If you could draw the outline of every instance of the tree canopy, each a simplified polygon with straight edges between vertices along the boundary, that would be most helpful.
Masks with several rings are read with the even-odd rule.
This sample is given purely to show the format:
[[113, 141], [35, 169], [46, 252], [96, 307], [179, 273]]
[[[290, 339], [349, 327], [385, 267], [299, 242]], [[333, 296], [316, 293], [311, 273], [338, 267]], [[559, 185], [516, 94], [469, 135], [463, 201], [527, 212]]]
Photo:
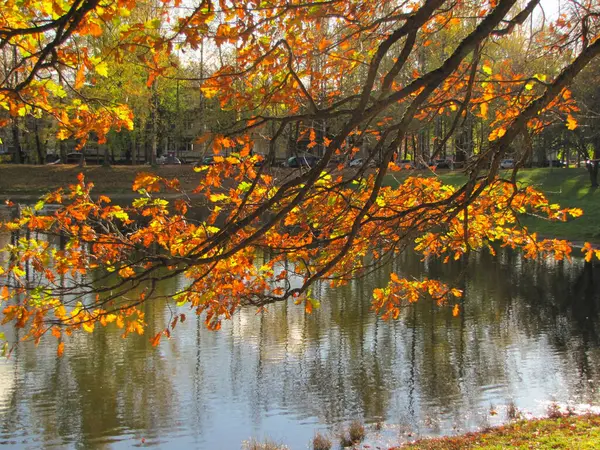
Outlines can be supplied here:
[[[363, 275], [409, 249], [447, 261], [467, 258], [471, 251], [494, 251], [496, 244], [520, 249], [531, 259], [543, 254], [568, 259], [572, 249], [566, 241], [539, 238], [518, 223], [520, 214], [530, 213], [561, 221], [583, 212], [550, 204], [542, 193], [516, 182], [516, 174], [531, 152], [531, 139], [559, 117], [565, 129], [576, 129], [578, 108], [569, 89], [575, 78], [600, 53], [599, 26], [600, 5], [593, 0], [563, 2], [558, 13], [545, 16], [538, 0], [443, 1], [437, 0], [370, 2], [350, 0], [298, 1], [294, 0], [204, 1], [191, 7], [177, 0], [156, 2], [77, 0], [4, 0], [0, 31], [5, 71], [0, 87], [0, 104], [8, 113], [5, 123], [16, 117], [49, 115], [59, 122], [58, 138], [76, 137], [83, 144], [92, 131], [103, 141], [110, 129], [133, 128], [132, 110], [110, 98], [97, 98], [95, 88], [119, 64], [144, 68], [148, 90], [165, 80], [184, 79], [198, 82], [203, 96], [231, 113], [226, 125], [196, 137], [210, 148], [216, 164], [198, 167], [198, 185], [193, 193], [182, 193], [178, 181], [140, 172], [132, 189], [139, 195], [128, 205], [116, 205], [105, 195], [96, 196], [82, 175], [73, 186], [49, 194], [3, 227], [21, 237], [5, 247], [6, 264], [0, 272], [4, 322], [14, 322], [36, 340], [50, 332], [60, 340], [58, 354], [62, 354], [67, 334], [114, 322], [127, 333], [144, 331], [143, 302], [151, 301], [156, 285], [166, 278], [181, 276], [188, 282], [171, 295], [179, 306], [188, 305], [215, 330], [242, 305], [262, 307], [292, 297], [309, 312], [319, 305], [310, 288], [318, 280], [337, 286]], [[462, 291], [432, 279], [408, 279], [393, 273], [388, 284], [373, 291], [373, 309], [386, 318], [397, 318], [402, 307], [426, 294], [460, 312], [456, 299]], [[471, 146], [470, 157], [462, 160], [465, 182], [460, 186], [445, 185], [433, 174], [415, 176], [398, 157], [413, 139], [414, 163], [424, 165], [444, 154], [450, 141]], [[310, 164], [293, 172], [272, 169], [277, 146], [290, 143], [316, 156]], [[201, 50], [212, 53], [206, 68], [196, 75], [172, 71]], [[500, 162], [509, 155], [517, 155], [516, 169], [499, 177]], [[155, 345], [186, 316], [178, 311], [169, 327], [151, 338]], [[258, 134], [268, 139], [268, 151], [261, 156], [253, 151]], [[435, 135], [428, 145], [414, 143], [433, 128]], [[600, 257], [600, 252], [585, 244], [585, 258]], [[362, 163], [349, 168], [343, 162], [360, 154]], [[45, 213], [48, 203], [61, 205], [53, 213]], [[59, 236], [65, 245], [55, 248], [52, 236]], [[201, 213], [189, 212], [200, 203]]]

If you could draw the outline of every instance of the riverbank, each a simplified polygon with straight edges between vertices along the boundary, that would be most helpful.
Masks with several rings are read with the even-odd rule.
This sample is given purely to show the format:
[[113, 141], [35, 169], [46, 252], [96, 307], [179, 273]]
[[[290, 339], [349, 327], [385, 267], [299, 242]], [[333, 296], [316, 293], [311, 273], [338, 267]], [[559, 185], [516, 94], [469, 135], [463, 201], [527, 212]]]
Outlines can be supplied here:
[[[600, 189], [594, 189], [590, 187], [589, 175], [585, 168], [540, 168], [536, 169], [523, 169], [518, 173], [517, 180], [524, 185], [532, 185], [545, 194], [551, 203], [557, 203], [562, 207], [581, 208], [584, 212], [584, 216], [577, 218], [571, 218], [566, 222], [550, 221], [542, 218], [524, 215], [520, 219], [522, 224], [541, 236], [555, 238], [565, 239], [577, 244], [588, 242], [600, 244]], [[438, 176], [447, 183], [458, 186], [466, 181], [466, 177], [458, 171], [439, 171], [439, 173], [421, 172], [427, 176]], [[413, 172], [408, 171], [386, 176], [386, 184], [392, 186], [396, 185]], [[504, 171], [506, 177], [511, 176], [511, 170]]]
[[[148, 171], [167, 178], [178, 178], [184, 191], [191, 192], [198, 184], [200, 178], [191, 165], [177, 165], [152, 167], [146, 166], [92, 166], [80, 167], [75, 165], [36, 166], [2, 164], [0, 168], [0, 201], [10, 198], [14, 201], [33, 202], [44, 193], [75, 182], [78, 173], [83, 172], [88, 180], [95, 183], [95, 193], [108, 195], [119, 201], [126, 201], [134, 197], [131, 188], [137, 172]], [[564, 207], [575, 207], [583, 209], [585, 216], [566, 222], [554, 222], [535, 217], [523, 216], [522, 223], [543, 236], [562, 238], [578, 243], [586, 241], [600, 243], [600, 189], [591, 189], [587, 171], [583, 168], [545, 168], [543, 169], [525, 169], [519, 172], [518, 179], [521, 183], [531, 184], [546, 194], [551, 202], [557, 203]], [[386, 177], [386, 185], [396, 185], [410, 175], [439, 176], [447, 183], [457, 185], [465, 181], [465, 176], [457, 171], [440, 171], [437, 175], [427, 171], [404, 171]], [[289, 169], [272, 169], [282, 176], [288, 175]]]
[[194, 172], [192, 165], [166, 165], [153, 168], [149, 166], [92, 166], [80, 167], [76, 165], [24, 165], [0, 164], [0, 195], [1, 199], [8, 197], [14, 198], [31, 197], [36, 198], [48, 192], [77, 182], [78, 173], [84, 173], [86, 180], [95, 183], [94, 191], [100, 194], [111, 195], [118, 194], [132, 196], [132, 185], [137, 173], [142, 172], [151, 172], [167, 178], [178, 178], [184, 190], [191, 191], [197, 186], [199, 179], [198, 173]]
[[527, 421], [522, 421], [480, 432], [465, 434], [461, 436], [421, 440], [414, 443], [397, 447], [396, 450], [414, 449], [425, 450], [461, 450], [465, 449], [494, 450], [509, 448], [518, 449], [587, 449], [591, 450], [600, 448], [600, 415], [585, 415], [581, 416], [562, 417], [551, 419], [543, 419]]

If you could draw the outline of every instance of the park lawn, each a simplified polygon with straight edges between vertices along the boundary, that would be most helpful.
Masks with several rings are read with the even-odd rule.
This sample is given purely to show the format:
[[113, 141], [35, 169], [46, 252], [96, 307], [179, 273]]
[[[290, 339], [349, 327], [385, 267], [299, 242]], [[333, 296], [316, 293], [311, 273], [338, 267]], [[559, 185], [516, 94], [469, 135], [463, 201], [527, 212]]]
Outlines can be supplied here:
[[[76, 182], [78, 173], [83, 172], [88, 180], [95, 184], [94, 193], [112, 195], [110, 194], [132, 195], [131, 187], [137, 173], [144, 171], [156, 173], [167, 178], [178, 177], [185, 192], [191, 192], [201, 180], [202, 175], [194, 172], [191, 165], [160, 166], [155, 168], [147, 166], [92, 166], [80, 167], [76, 165], [48, 165], [44, 166], [0, 164], [0, 200], [30, 196], [34, 198], [50, 191]], [[522, 216], [522, 223], [542, 236], [562, 238], [577, 242], [589, 241], [600, 243], [600, 189], [592, 190], [589, 186], [589, 178], [586, 170], [582, 168], [545, 168], [543, 169], [524, 169], [519, 172], [518, 180], [523, 183], [531, 184], [546, 194], [551, 202], [559, 204], [564, 207], [577, 207], [583, 209], [585, 216], [565, 222], [553, 222], [530, 216]], [[461, 185], [467, 178], [459, 171], [440, 171], [436, 174], [430, 171], [403, 171], [386, 176], [385, 185], [396, 186], [409, 175], [430, 176], [438, 176], [447, 183], [454, 185]], [[285, 169], [274, 169], [282, 172], [279, 176], [286, 176]], [[510, 176], [510, 171], [505, 171], [506, 175]]]
[[[600, 243], [600, 189], [591, 189], [588, 172], [583, 168], [539, 168], [537, 169], [523, 169], [518, 173], [517, 180], [524, 185], [532, 185], [545, 194], [551, 203], [556, 203], [563, 207], [581, 208], [584, 212], [583, 216], [575, 219], [571, 218], [566, 222], [555, 222], [536, 217], [524, 215], [520, 218], [522, 224], [544, 237], [566, 239], [578, 243], [586, 241]], [[438, 176], [446, 183], [457, 186], [462, 185], [467, 179], [460, 171], [440, 171], [435, 174], [429, 171], [410, 171], [402, 172], [396, 174], [388, 175], [386, 179], [386, 185], [396, 186], [408, 176], [417, 174], [428, 176]], [[507, 170], [502, 173], [507, 177], [511, 176], [511, 171]]]
[[554, 419], [544, 419], [518, 422], [504, 426], [476, 433], [469, 433], [460, 436], [435, 439], [426, 439], [398, 447], [397, 450], [413, 449], [428, 450], [452, 450], [473, 449], [484, 450], [521, 449], [567, 449], [590, 450], [600, 448], [600, 416], [596, 415], [563, 417]]
[[581, 218], [570, 219], [566, 222], [556, 222], [530, 217], [523, 217], [522, 223], [543, 236], [562, 238], [579, 242], [583, 241], [600, 242], [600, 189], [594, 189], [590, 187], [589, 175], [585, 169], [572, 168], [568, 169], [558, 168], [551, 169], [537, 169], [522, 171], [519, 176], [520, 181], [534, 186], [546, 194], [549, 200], [564, 207], [575, 207], [580, 208], [585, 212]]

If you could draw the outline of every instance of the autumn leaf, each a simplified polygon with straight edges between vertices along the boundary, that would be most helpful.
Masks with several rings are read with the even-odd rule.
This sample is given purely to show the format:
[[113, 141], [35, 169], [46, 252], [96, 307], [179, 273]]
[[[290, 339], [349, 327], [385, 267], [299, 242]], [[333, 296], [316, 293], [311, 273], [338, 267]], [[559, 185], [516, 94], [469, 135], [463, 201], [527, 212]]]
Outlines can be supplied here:
[[100, 75], [104, 77], [108, 77], [108, 66], [106, 62], [104, 61], [94, 66], [94, 68], [96, 72]]
[[163, 332], [164, 331], [159, 331], [154, 337], [150, 338], [151, 345], [154, 347], [158, 346], [160, 342]]
[[570, 114], [569, 114], [567, 118], [567, 127], [569, 130], [573, 130], [577, 128], [578, 126], [578, 124], [575, 118]]

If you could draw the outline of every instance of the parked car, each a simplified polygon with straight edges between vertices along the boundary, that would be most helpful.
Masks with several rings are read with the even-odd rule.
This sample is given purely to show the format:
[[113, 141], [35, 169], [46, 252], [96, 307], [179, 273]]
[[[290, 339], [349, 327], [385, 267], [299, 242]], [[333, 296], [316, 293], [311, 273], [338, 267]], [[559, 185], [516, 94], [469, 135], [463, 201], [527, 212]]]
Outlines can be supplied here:
[[432, 162], [431, 166], [432, 165], [438, 169], [452, 169], [453, 167], [453, 162], [449, 160], [443, 159], [437, 159], [433, 161]]
[[177, 157], [169, 155], [170, 156], [162, 156], [158, 158], [157, 159], [157, 164], [162, 165], [179, 165], [182, 163], [181, 162]]
[[[365, 158], [357, 158], [350, 160], [347, 164], [348, 167], [353, 168], [359, 167], [363, 166], [365, 162]], [[372, 159], [370, 161], [369, 159], [367, 166], [370, 167], [376, 167], [378, 162]]]
[[84, 158], [84, 155], [80, 152], [71, 152], [66, 155], [66, 159], [65, 163], [68, 164], [80, 164]]
[[567, 167], [566, 163], [564, 161], [558, 160], [549, 160], [546, 165], [548, 167]]
[[505, 159], [501, 161], [500, 165], [500, 169], [511, 169], [515, 167], [515, 160], [513, 159]]
[[289, 158], [286, 165], [291, 168], [307, 167], [311, 167], [318, 163], [320, 158], [313, 155], [304, 155], [300, 156], [293, 156]]
[[396, 162], [397, 163], [395, 164], [404, 169], [414, 169], [416, 168], [415, 163], [413, 160], [409, 160], [405, 159], [406, 160], [400, 160]]
[[364, 161], [362, 158], [357, 158], [350, 160], [347, 165], [351, 168], [358, 167], [362, 166]]
[[214, 157], [215, 156], [210, 155], [209, 156], [205, 156], [200, 159], [195, 165], [196, 166], [200, 166], [213, 165], [215, 164]]

